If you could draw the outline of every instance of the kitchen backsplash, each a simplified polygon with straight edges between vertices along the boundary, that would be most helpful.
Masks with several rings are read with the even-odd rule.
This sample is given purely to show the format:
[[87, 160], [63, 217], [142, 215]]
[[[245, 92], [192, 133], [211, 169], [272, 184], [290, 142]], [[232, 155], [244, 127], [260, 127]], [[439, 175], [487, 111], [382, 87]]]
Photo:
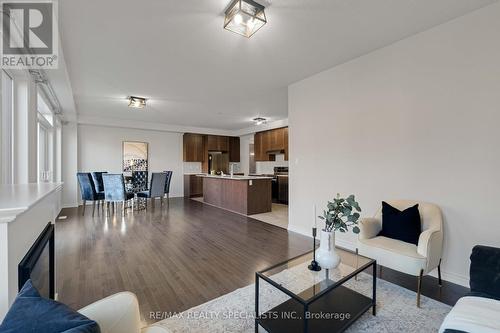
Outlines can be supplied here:
[[284, 160], [284, 154], [278, 154], [280, 155], [276, 155], [276, 161], [262, 162], [256, 162], [256, 173], [259, 174], [273, 174], [274, 172], [274, 167], [286, 167], [290, 164], [288, 162]]
[[[231, 168], [231, 165], [233, 165], [233, 172], [236, 173], [242, 172], [241, 171], [241, 164], [236, 162], [234, 162], [229, 164]], [[229, 169], [230, 171], [230, 168]]]
[[202, 171], [202, 163], [200, 162], [184, 162], [183, 165], [183, 170], [184, 174], [197, 173], [201, 173]]

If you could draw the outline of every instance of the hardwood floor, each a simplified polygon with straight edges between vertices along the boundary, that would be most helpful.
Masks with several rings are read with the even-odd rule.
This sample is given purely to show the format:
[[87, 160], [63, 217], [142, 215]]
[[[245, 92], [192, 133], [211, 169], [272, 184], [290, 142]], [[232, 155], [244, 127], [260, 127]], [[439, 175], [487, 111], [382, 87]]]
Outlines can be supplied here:
[[[59, 300], [76, 309], [119, 291], [130, 290], [138, 296], [143, 320], [148, 323], [156, 321], [149, 316], [149, 312], [179, 312], [250, 284], [254, 283], [254, 272], [312, 249], [308, 238], [277, 227], [189, 199], [172, 198], [169, 206], [156, 204], [156, 208], [145, 211], [128, 212], [123, 219], [120, 214], [107, 218], [96, 215], [93, 219], [88, 208], [85, 217], [81, 216], [81, 208], [64, 209], [60, 215], [66, 215], [68, 219], [56, 221], [56, 289], [59, 295]], [[423, 294], [451, 305], [467, 292], [467, 288], [443, 281], [443, 287], [439, 289], [436, 278], [428, 276], [423, 279]], [[381, 278], [415, 291], [417, 282], [415, 277], [409, 276], [384, 268]]]
[[119, 291], [128, 290], [138, 295], [143, 319], [147, 322], [155, 322], [149, 316], [150, 311], [172, 312], [184, 310], [245, 286], [254, 282], [255, 271], [303, 253], [313, 248], [307, 238], [277, 227], [191, 200], [172, 198], [169, 206], [156, 204], [155, 210], [130, 212], [123, 218], [118, 214], [110, 218], [99, 216], [92, 217], [88, 208], [85, 217], [81, 216], [81, 208], [64, 209], [61, 213], [69, 218], [56, 221], [57, 290], [61, 301], [76, 309]]

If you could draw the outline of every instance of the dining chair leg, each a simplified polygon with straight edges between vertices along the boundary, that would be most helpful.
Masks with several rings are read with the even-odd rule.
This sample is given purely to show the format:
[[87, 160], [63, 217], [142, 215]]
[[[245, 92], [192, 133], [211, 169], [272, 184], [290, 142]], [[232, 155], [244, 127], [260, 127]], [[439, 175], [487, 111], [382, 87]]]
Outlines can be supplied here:
[[83, 200], [83, 207], [82, 216], [84, 216], [85, 212], [86, 200]]
[[107, 201], [106, 200], [105, 205], [106, 214], [109, 218], [110, 214], [110, 211], [109, 202]]
[[418, 279], [417, 286], [417, 307], [420, 308], [421, 291], [422, 281], [423, 273], [423, 269], [421, 269], [420, 272]]
[[92, 210], [92, 217], [94, 217], [95, 213], [95, 211], [96, 201], [93, 201], [92, 204], [93, 209]]
[[122, 200], [122, 216], [125, 216], [126, 203], [125, 199], [123, 202]]

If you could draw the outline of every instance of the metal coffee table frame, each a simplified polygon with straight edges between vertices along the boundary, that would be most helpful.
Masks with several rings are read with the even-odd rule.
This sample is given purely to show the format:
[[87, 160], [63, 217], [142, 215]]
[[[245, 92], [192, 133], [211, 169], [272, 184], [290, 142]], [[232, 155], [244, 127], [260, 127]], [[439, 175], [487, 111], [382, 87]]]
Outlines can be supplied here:
[[[354, 322], [370, 308], [372, 308], [372, 314], [376, 316], [376, 260], [365, 258], [369, 262], [357, 268], [355, 268], [353, 272], [336, 281], [329, 280], [328, 270], [326, 270], [326, 280], [332, 284], [312, 297], [306, 299], [288, 289], [275, 281], [264, 273], [285, 265], [304, 256], [309, 256], [312, 251], [279, 263], [261, 271], [255, 273], [255, 332], [257, 333], [260, 325], [270, 333], [281, 332], [315, 332], [343, 332]], [[262, 314], [259, 313], [259, 282], [260, 278], [290, 297], [290, 299], [274, 308]], [[343, 286], [344, 283], [354, 278], [359, 274], [372, 266], [372, 286], [373, 290], [371, 299]], [[331, 309], [330, 306], [339, 306], [343, 308], [355, 308], [354, 312], [349, 320], [345, 322], [340, 322], [337, 320], [324, 320], [308, 319], [307, 315], [310, 310], [314, 311], [323, 310], [328, 313], [329, 310], [344, 311], [350, 309]], [[301, 317], [292, 319], [282, 316], [279, 318], [273, 318], [279, 313], [284, 313], [288, 311], [297, 311], [301, 308]], [[338, 249], [357, 256], [358, 254], [344, 249]], [[348, 304], [350, 303], [355, 304], [354, 306]], [[338, 291], [336, 296], [334, 291]], [[314, 288], [314, 285], [308, 289]], [[323, 303], [316, 306], [314, 306], [319, 303]]]

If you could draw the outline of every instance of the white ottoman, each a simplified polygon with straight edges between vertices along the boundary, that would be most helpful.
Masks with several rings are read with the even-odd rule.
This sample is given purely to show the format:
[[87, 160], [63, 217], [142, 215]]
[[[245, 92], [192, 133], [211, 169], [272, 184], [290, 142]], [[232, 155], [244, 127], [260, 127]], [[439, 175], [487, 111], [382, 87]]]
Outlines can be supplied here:
[[460, 298], [457, 303], [446, 317], [441, 326], [439, 332], [442, 333], [447, 329], [473, 333], [500, 333], [500, 301], [487, 298], [471, 296]]

